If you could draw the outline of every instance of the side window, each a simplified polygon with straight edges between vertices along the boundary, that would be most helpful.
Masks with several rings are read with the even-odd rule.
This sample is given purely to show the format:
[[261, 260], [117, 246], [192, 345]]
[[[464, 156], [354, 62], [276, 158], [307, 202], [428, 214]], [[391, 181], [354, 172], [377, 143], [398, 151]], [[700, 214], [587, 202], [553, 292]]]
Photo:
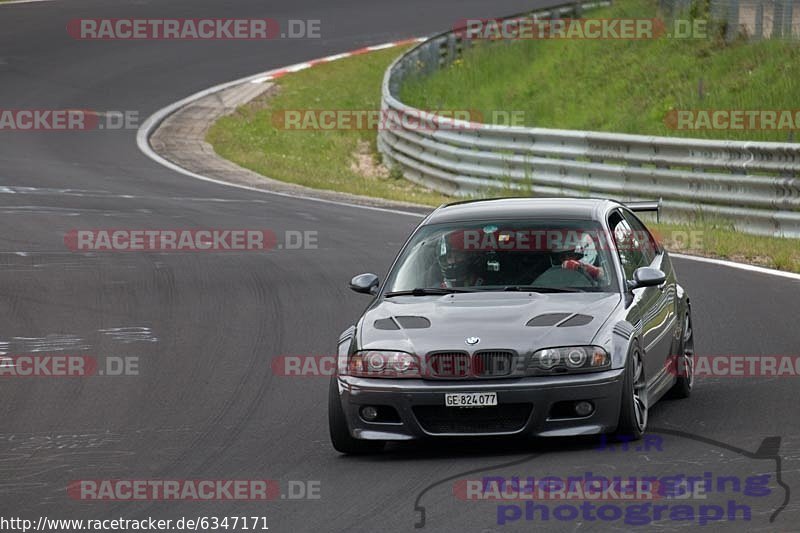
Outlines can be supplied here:
[[609, 226], [612, 232], [626, 279], [630, 280], [633, 279], [633, 273], [636, 269], [650, 263], [644, 263], [645, 259], [638, 241], [635, 234], [627, 221], [616, 211], [609, 216]]
[[640, 220], [636, 216], [629, 212], [624, 212], [623, 216], [631, 228], [642, 253], [644, 262], [642, 266], [647, 266], [651, 264], [659, 252], [658, 248], [652, 235]]

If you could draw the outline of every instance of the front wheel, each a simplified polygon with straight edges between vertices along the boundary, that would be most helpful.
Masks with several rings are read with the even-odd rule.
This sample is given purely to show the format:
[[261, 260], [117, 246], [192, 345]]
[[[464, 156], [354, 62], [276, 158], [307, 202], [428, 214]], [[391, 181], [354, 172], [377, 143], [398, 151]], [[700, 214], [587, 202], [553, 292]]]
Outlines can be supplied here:
[[647, 386], [643, 360], [638, 345], [634, 345], [631, 349], [626, 366], [626, 371], [624, 376], [620, 416], [616, 435], [627, 440], [640, 440], [646, 430], [648, 419], [647, 394]]
[[337, 379], [335, 376], [331, 379], [329, 387], [328, 410], [329, 429], [331, 441], [334, 448], [338, 451], [345, 454], [366, 454], [379, 452], [384, 448], [385, 442], [381, 441], [354, 439], [350, 433], [349, 429], [338, 391]]

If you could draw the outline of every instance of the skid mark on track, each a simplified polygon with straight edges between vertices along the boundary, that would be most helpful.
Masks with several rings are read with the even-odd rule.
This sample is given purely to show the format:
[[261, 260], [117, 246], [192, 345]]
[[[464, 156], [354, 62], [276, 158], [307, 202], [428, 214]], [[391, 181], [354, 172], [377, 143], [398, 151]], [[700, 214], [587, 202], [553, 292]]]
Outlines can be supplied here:
[[97, 330], [102, 334], [110, 338], [114, 341], [126, 344], [137, 342], [158, 342], [158, 338], [155, 336], [150, 328], [141, 326], [135, 326], [131, 327], [117, 327]]
[[92, 190], [61, 188], [44, 188], [21, 186], [0, 186], [0, 194], [13, 194], [46, 195], [70, 196], [85, 197], [95, 197], [118, 196], [109, 191], [99, 190]]
[[[165, 200], [182, 203], [191, 202], [204, 202], [238, 204], [256, 204], [267, 205], [273, 203], [272, 201], [258, 198], [246, 198], [242, 199], [230, 198], [186, 196], [173, 196], [138, 195], [117, 193], [105, 190], [35, 187], [6, 185], [0, 185], [0, 194], [20, 196], [56, 196], [60, 197], [67, 196], [83, 198], [110, 199], [161, 201]], [[7, 206], [8, 209], [15, 206]]]
[[87, 343], [84, 339], [76, 335], [68, 334], [50, 334], [43, 337], [13, 337], [9, 340], [0, 340], [0, 353], [4, 354], [11, 353], [32, 353], [58, 351], [85, 351], [91, 348], [91, 344]]
[[131, 456], [134, 452], [114, 450], [124, 440], [121, 434], [104, 431], [93, 431], [78, 433], [14, 433], [0, 434], [0, 480], [0, 493], [18, 496], [23, 493], [51, 489], [58, 496], [50, 497], [36, 497], [39, 504], [47, 500], [61, 500], [66, 482], [60, 478], [73, 472], [78, 461], [84, 464], [88, 457], [89, 464], [102, 465], [110, 464], [114, 459]]
[[66, 250], [31, 250], [19, 251], [0, 251], [0, 274], [7, 274], [11, 272], [42, 272], [48, 269], [57, 268], [61, 270], [78, 270], [90, 268], [115, 269], [142, 269], [142, 256], [127, 254], [104, 255], [93, 252], [74, 252]]
[[49, 450], [87, 450], [115, 444], [123, 441], [123, 435], [109, 432], [91, 432], [89, 433], [69, 433], [21, 434], [17, 433], [7, 434], [0, 434], [0, 448], [7, 452], [31, 452]]
[[109, 210], [105, 209], [83, 208], [64, 207], [48, 205], [6, 205], [0, 207], [0, 215], [37, 215], [71, 217], [90, 216], [95, 216], [121, 218], [139, 217], [142, 215], [152, 215], [153, 211], [147, 208], [129, 209], [117, 209]]
[[[90, 335], [91, 340], [75, 334], [51, 334], [41, 337], [30, 337], [16, 336], [9, 339], [0, 339], [0, 356], [5, 356], [36, 353], [65, 352], [79, 353], [91, 351], [97, 345], [102, 345], [104, 340], [108, 340], [113, 343], [126, 345], [136, 343], [155, 343], [160, 340], [149, 326], [124, 326], [96, 330], [100, 337], [95, 334]], [[0, 367], [13, 366], [13, 362], [7, 357], [0, 357]], [[0, 444], [3, 440], [2, 434], [0, 435]]]
[[[203, 476], [215, 466], [238, 441], [243, 431], [254, 421], [256, 411], [262, 406], [270, 385], [270, 374], [259, 347], [264, 346], [267, 341], [281, 343], [283, 334], [279, 327], [274, 331], [266, 329], [281, 314], [282, 304], [269, 289], [269, 284], [262, 279], [263, 272], [249, 272], [249, 276], [237, 281], [245, 284], [245, 290], [254, 297], [262, 309], [262, 315], [256, 323], [256, 329], [250, 333], [252, 340], [250, 351], [239, 365], [241, 369], [238, 379], [217, 410], [211, 412], [201, 428], [188, 434], [177, 455], [151, 475], [155, 478], [161, 478]], [[138, 506], [122, 505], [111, 507], [110, 512], [130, 512], [149, 513], [155, 503], [141, 501]], [[277, 264], [263, 270], [279, 276]], [[210, 351], [224, 352], [226, 346], [209, 346]], [[216, 336], [214, 342], [222, 342], [223, 338]], [[175, 427], [174, 431], [189, 431]], [[220, 358], [221, 365], [226, 363]], [[203, 452], [198, 457], [198, 450]]]

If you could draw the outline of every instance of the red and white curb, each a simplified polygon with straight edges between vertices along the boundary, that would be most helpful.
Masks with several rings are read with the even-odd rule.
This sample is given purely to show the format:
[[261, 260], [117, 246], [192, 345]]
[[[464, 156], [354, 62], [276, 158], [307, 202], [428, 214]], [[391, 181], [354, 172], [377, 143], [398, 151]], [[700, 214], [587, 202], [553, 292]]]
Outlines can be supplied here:
[[202, 98], [245, 83], [265, 83], [294, 72], [298, 72], [320, 64], [333, 62], [342, 59], [377, 51], [425, 41], [428, 37], [419, 37], [370, 46], [313, 60], [275, 69], [211, 87], [182, 99], [159, 110], [146, 119], [137, 132], [136, 140], [138, 148], [148, 157], [163, 166], [188, 177], [225, 186], [278, 196], [300, 199], [317, 202], [417, 217], [423, 217], [419, 213], [375, 206], [362, 205], [305, 195], [280, 192], [219, 180], [190, 171], [166, 159], [154, 151], [149, 143], [149, 138], [166, 118], [186, 106]]
[[312, 67], [321, 64], [333, 62], [342, 59], [381, 50], [389, 49], [410, 44], [423, 42], [427, 38], [414, 38], [404, 40], [366, 47], [348, 52], [337, 54], [306, 62], [295, 64], [268, 72], [261, 76], [251, 80], [250, 83], [262, 83], [274, 80], [282, 77], [288, 74], [298, 72]]

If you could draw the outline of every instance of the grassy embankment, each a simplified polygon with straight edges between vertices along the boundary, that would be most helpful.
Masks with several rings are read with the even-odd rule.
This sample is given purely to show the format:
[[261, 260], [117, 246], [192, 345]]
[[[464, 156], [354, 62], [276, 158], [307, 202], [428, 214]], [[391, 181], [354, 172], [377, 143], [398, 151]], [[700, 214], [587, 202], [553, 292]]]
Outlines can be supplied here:
[[[663, 118], [670, 109], [792, 109], [800, 90], [800, 49], [796, 43], [774, 42], [725, 44], [711, 39], [662, 39], [650, 41], [523, 41], [501, 46], [479, 46], [458, 63], [428, 79], [407, 85], [402, 99], [427, 109], [480, 109], [489, 117], [493, 109], [522, 110], [528, 125], [649, 134], [787, 141], [787, 132], [683, 132], [666, 128]], [[452, 199], [416, 186], [384, 168], [375, 148], [375, 130], [287, 130], [274, 126], [273, 112], [298, 109], [379, 109], [380, 84], [385, 68], [402, 49], [391, 49], [325, 64], [280, 78], [276, 90], [215, 123], [208, 137], [218, 153], [240, 165], [273, 178], [312, 187], [436, 206]], [[708, 220], [684, 224], [654, 225], [672, 250], [734, 260], [800, 272], [800, 241], [752, 236], [735, 232], [727, 223]], [[653, 17], [652, 2], [638, 0], [619, 4], [598, 16]]]

